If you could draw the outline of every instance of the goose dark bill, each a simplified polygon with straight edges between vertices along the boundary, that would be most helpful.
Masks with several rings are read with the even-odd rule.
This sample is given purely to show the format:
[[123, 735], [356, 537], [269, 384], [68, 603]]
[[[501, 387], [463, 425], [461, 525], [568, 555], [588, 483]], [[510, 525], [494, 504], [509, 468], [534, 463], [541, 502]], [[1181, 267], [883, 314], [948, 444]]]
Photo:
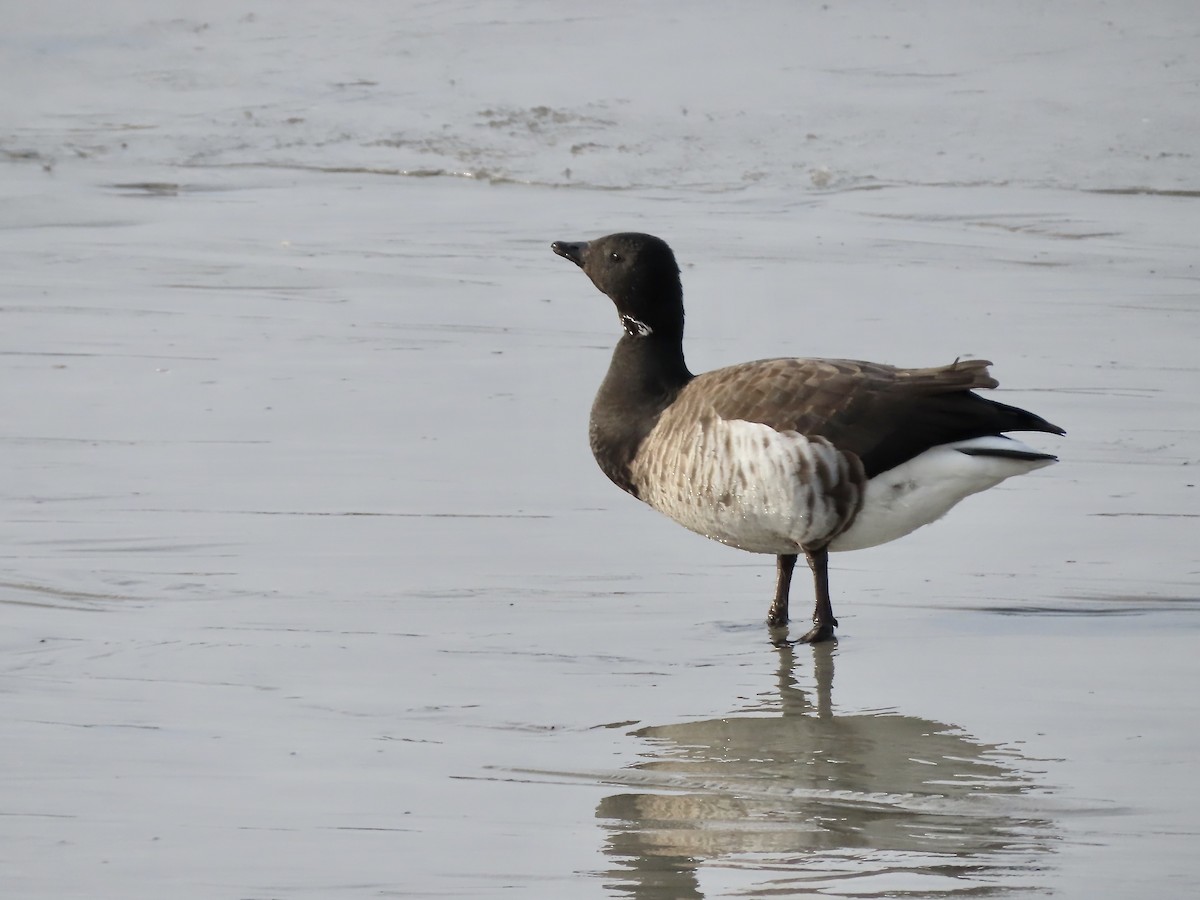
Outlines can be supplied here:
[[557, 254], [575, 263], [581, 267], [583, 266], [583, 258], [588, 246], [587, 242], [571, 242], [557, 241], [551, 244], [552, 250]]

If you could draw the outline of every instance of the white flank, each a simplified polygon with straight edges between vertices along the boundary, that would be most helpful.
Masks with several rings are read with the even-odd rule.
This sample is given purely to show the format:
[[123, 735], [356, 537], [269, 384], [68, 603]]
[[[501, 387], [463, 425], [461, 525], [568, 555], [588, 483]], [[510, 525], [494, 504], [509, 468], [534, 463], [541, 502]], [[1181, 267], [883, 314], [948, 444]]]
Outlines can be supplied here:
[[1053, 463], [1052, 459], [1015, 459], [1006, 457], [971, 455], [960, 452], [960, 448], [988, 449], [1036, 453], [1032, 448], [1014, 439], [1003, 437], [984, 437], [937, 446], [894, 468], [878, 475], [868, 482], [862, 508], [852, 525], [829, 545], [829, 549], [835, 551], [862, 549], [892, 541], [938, 519], [965, 497], [992, 487], [1012, 476], [1027, 473]]
[[[796, 553], [802, 545], [821, 542], [843, 525], [830, 495], [832, 487], [851, 476], [846, 459], [823, 438], [810, 439], [793, 432], [782, 433], [765, 425], [739, 420], [715, 420], [705, 426], [673, 427], [665, 416], [643, 445], [633, 472], [642, 499], [686, 528], [720, 542], [748, 551], [774, 554]], [[802, 481], [800, 472], [813, 473]]]

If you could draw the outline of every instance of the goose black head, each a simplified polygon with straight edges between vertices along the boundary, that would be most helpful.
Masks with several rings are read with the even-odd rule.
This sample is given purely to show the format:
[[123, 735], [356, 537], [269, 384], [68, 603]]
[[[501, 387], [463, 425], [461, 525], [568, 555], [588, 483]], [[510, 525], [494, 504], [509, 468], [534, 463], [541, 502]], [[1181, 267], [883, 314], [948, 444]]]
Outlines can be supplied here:
[[617, 233], [586, 242], [555, 241], [551, 246], [553, 251], [579, 265], [600, 291], [610, 297], [615, 305], [626, 333], [635, 337], [658, 336], [668, 338], [682, 338], [684, 316], [679, 269], [672, 251], [666, 242], [652, 235], [640, 233]]

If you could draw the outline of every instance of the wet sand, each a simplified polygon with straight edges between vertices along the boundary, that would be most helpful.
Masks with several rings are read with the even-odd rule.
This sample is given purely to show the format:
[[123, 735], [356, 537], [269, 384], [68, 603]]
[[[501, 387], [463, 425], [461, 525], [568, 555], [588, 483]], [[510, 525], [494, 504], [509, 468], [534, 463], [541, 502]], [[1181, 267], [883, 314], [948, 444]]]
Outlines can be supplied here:
[[[132, 3], [114, 21], [55, 24], [30, 12], [14, 32], [4, 72], [26, 74], [0, 141], [3, 498], [0, 887], [10, 897], [417, 897], [1028, 896], [1187, 896], [1200, 886], [1197, 762], [1200, 467], [1196, 199], [1182, 136], [1196, 39], [1170, 31], [1172, 4], [1112, 25], [1123, 40], [1047, 38], [1045, 28], [975, 69], [939, 70], [935, 39], [907, 72], [898, 46], [872, 72], [828, 67], [815, 126], [786, 118], [778, 85], [756, 101], [711, 75], [707, 94], [673, 73], [652, 100], [629, 93], [636, 71], [576, 96], [537, 74], [579, 52], [576, 23], [505, 6], [485, 23], [469, 8], [420, 11], [376, 35], [361, 12], [321, 29], [318, 9], [171, 17]], [[617, 334], [610, 305], [547, 245], [627, 228], [663, 234], [680, 254], [689, 314], [686, 346], [693, 371], [773, 355], [851, 356], [921, 366], [972, 354], [995, 360], [999, 399], [1035, 410], [1069, 432], [1033, 441], [1063, 462], [967, 501], [942, 521], [898, 543], [832, 559], [838, 645], [776, 649], [763, 627], [774, 564], [694, 537], [613, 489], [589, 458], [585, 418]], [[1082, 105], [1124, 74], [1129, 90], [1086, 118], [1072, 106], [1029, 106], [1028, 128], [905, 128], [910, 108], [875, 98], [965, 97], [994, 110], [1048, 79]], [[834, 27], [856, 54], [921, 27], [883, 4], [872, 21]], [[532, 57], [485, 91], [500, 33]], [[394, 63], [442, 80], [419, 92], [380, 74]], [[1145, 99], [1154, 133], [1122, 131], [1131, 97]], [[1075, 144], [1039, 165], [1027, 148], [1071, 132]], [[675, 23], [664, 13], [653, 26], [720, 35], [719, 17]], [[593, 41], [620, 46], [618, 20], [594, 13]], [[679, 100], [689, 115], [655, 132], [654, 115]], [[798, 578], [793, 608], [806, 609], [808, 583]]]

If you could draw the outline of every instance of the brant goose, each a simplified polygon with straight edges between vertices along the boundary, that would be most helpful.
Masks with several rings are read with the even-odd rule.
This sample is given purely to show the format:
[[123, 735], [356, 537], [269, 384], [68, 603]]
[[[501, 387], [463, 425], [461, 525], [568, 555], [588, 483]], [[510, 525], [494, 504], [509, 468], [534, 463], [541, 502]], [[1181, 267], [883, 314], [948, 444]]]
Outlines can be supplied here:
[[827, 552], [871, 547], [899, 538], [937, 519], [965, 497], [1057, 460], [1003, 434], [1012, 431], [1065, 432], [1034, 414], [981, 397], [972, 390], [997, 387], [985, 360], [961, 360], [942, 366], [912, 370], [855, 360], [782, 358], [750, 362], [694, 376], [686, 366], [682, 346], [684, 311], [679, 269], [669, 245], [653, 235], [621, 232], [588, 242], [554, 241], [551, 250], [580, 266], [600, 291], [613, 300], [624, 331], [590, 411], [590, 446], [601, 469], [619, 487], [693, 531], [735, 548], [777, 555], [777, 584], [767, 623], [778, 629], [787, 624], [790, 581], [799, 552], [804, 554], [815, 578], [814, 626], [799, 641], [831, 640], [836, 625], [828, 589]]

